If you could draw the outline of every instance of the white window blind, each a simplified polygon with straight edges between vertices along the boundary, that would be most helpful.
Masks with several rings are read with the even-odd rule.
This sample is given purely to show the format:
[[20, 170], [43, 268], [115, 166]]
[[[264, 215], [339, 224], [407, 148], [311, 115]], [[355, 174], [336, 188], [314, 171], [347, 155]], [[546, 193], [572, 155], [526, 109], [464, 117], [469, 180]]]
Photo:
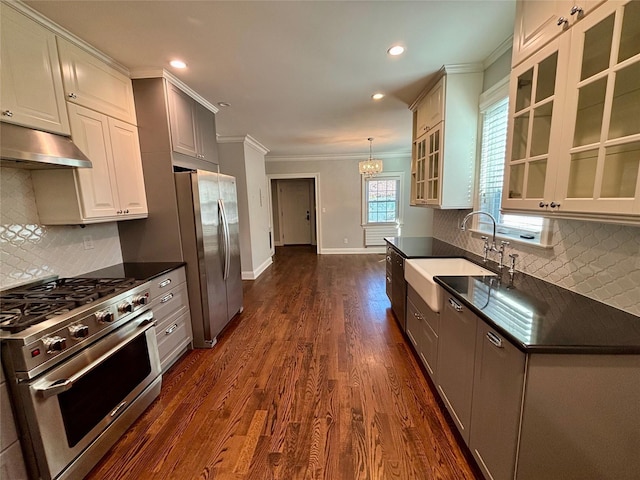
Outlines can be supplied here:
[[502, 191], [506, 150], [507, 125], [508, 117], [508, 96], [494, 104], [485, 111], [483, 115], [481, 148], [479, 193], [480, 209], [491, 214], [498, 220], [500, 214], [500, 206]]

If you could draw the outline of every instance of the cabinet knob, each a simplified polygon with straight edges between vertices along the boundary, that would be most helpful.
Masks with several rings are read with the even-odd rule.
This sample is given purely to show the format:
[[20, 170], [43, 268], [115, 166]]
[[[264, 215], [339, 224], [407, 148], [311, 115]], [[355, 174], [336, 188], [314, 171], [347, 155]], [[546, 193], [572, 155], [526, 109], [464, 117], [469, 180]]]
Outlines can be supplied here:
[[560, 207], [560, 203], [556, 203], [552, 201], [549, 206], [552, 208]]
[[565, 17], [562, 16], [558, 18], [557, 23], [558, 26], [562, 26], [564, 29], [568, 24], [568, 19]]
[[545, 208], [550, 205], [548, 203], [540, 202], [539, 205], [540, 208]]
[[583, 16], [584, 12], [583, 8], [577, 5], [575, 5], [571, 8], [570, 13], [572, 16], [577, 14], [579, 19], [580, 18]]
[[68, 98], [75, 99], [77, 98], [77, 95], [74, 93], [72, 92], [68, 94]]
[[119, 215], [121, 215], [123, 213], [122, 210], [118, 210], [116, 213]]
[[125, 212], [123, 213], [128, 214], [129, 212], [129, 210], [127, 209], [123, 211]]
[[7, 117], [11, 117], [13, 116], [13, 112], [9, 110], [6, 110], [2, 112], [2, 115]]

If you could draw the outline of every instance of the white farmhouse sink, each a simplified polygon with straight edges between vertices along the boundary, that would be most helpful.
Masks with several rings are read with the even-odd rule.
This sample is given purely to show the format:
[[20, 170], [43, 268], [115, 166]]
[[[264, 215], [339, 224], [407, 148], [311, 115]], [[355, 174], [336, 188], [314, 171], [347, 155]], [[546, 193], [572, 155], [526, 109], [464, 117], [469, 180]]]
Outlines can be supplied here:
[[405, 279], [435, 313], [441, 311], [441, 292], [442, 288], [434, 281], [433, 276], [495, 276], [496, 274], [474, 263], [462, 258], [426, 258], [422, 259], [409, 259], [405, 261]]

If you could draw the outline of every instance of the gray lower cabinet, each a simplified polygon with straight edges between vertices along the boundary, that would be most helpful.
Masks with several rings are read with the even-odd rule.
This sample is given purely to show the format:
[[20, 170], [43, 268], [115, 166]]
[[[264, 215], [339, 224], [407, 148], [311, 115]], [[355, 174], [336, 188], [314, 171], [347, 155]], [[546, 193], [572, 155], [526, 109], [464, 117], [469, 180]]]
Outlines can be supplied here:
[[390, 254], [391, 260], [391, 301], [392, 309], [403, 331], [406, 331], [405, 319], [407, 288], [407, 284], [404, 277], [404, 257], [398, 253], [395, 249], [391, 248]]
[[441, 314], [439, 334], [436, 383], [437, 389], [464, 440], [468, 445], [472, 408], [472, 400], [477, 322], [477, 317], [465, 307], [452, 297], [445, 295], [443, 308]]
[[469, 448], [486, 478], [495, 480], [513, 478], [515, 467], [525, 368], [525, 354], [498, 334], [484, 322], [478, 319], [475, 347], [475, 364], [473, 380], [473, 388]]
[[392, 262], [391, 258], [392, 252], [392, 247], [389, 245], [387, 245], [386, 250], [386, 294], [390, 301], [392, 301]]
[[[437, 337], [437, 357], [436, 384], [438, 392], [487, 480], [637, 480], [640, 469], [640, 355], [625, 354], [525, 353], [508, 341], [454, 297], [445, 293]], [[419, 318], [411, 319], [411, 313], [417, 310], [410, 295], [407, 322], [411, 340], [417, 351], [425, 342], [418, 332]]]
[[162, 372], [164, 372], [185, 352], [192, 342], [191, 322], [187, 289], [185, 267], [181, 267], [151, 280], [150, 297], [150, 303], [156, 323], [156, 335]]
[[431, 310], [412, 287], [408, 284], [407, 289], [406, 322], [406, 333], [432, 380], [436, 381], [438, 340], [439, 314]]

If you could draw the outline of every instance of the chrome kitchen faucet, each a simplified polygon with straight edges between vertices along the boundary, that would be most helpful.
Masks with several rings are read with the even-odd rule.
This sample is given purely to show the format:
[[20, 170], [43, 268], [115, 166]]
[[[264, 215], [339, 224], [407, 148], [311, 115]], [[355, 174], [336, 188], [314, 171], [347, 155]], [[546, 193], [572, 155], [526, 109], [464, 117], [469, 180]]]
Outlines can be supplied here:
[[484, 253], [483, 261], [486, 263], [488, 259], [488, 252], [493, 251], [497, 252], [499, 255], [498, 269], [503, 269], [503, 262], [505, 247], [510, 243], [507, 241], [501, 241], [499, 249], [496, 245], [496, 227], [497, 223], [493, 215], [483, 211], [472, 211], [464, 217], [460, 227], [461, 231], [466, 231], [466, 222], [473, 216], [482, 214], [488, 216], [491, 220], [493, 224], [492, 243], [490, 244], [487, 236], [480, 237], [484, 240], [484, 245], [483, 249]]

